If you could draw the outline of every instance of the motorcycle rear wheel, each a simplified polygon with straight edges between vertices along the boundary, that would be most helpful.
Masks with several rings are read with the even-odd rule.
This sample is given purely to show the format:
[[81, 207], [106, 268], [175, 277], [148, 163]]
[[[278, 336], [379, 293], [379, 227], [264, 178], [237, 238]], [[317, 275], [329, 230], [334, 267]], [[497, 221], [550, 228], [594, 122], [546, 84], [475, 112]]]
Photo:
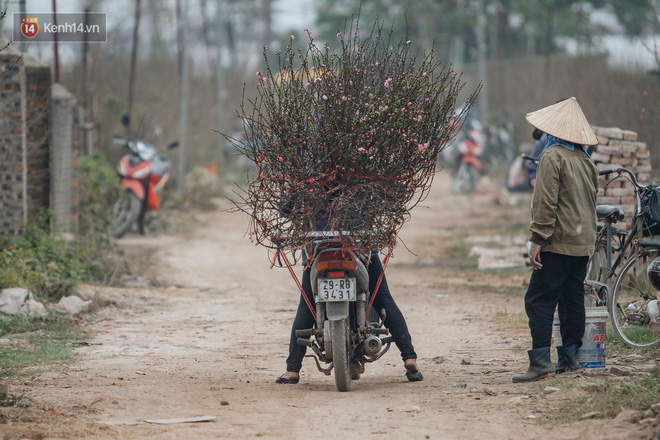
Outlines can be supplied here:
[[479, 175], [479, 171], [472, 165], [464, 163], [461, 163], [453, 176], [451, 180], [451, 190], [454, 195], [463, 195], [470, 194], [475, 188]]
[[126, 190], [120, 195], [113, 208], [113, 224], [114, 234], [116, 238], [120, 238], [129, 230], [136, 220], [139, 215], [141, 208], [141, 203], [137, 196], [131, 191]]
[[334, 373], [336, 385], [338, 391], [349, 391], [351, 387], [351, 382], [352, 378], [351, 371], [350, 353], [348, 349], [348, 336], [346, 319], [336, 320], [331, 322], [331, 329], [333, 352], [333, 357]]

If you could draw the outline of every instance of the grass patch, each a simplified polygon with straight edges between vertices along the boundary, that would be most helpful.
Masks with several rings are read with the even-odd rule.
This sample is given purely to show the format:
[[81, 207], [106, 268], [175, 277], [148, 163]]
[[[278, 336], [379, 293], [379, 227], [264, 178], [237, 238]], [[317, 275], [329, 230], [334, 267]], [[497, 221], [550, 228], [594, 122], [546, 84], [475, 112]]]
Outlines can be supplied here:
[[18, 317], [8, 321], [0, 322], [0, 335], [13, 334], [12, 338], [16, 343], [10, 348], [3, 348], [0, 352], [0, 369], [5, 377], [20, 376], [24, 374], [24, 370], [29, 368], [29, 374], [35, 373], [35, 367], [41, 371], [68, 364], [75, 360], [75, 356], [72, 352], [73, 347], [70, 343], [84, 340], [86, 336], [79, 321], [68, 317], [57, 315], [52, 315], [46, 317], [33, 319]]
[[552, 381], [551, 385], [564, 389], [582, 387], [579, 397], [564, 402], [547, 414], [543, 421], [550, 423], [568, 423], [579, 420], [585, 414], [592, 412], [597, 412], [601, 418], [614, 418], [622, 409], [647, 410], [652, 405], [660, 401], [660, 370], [656, 369], [649, 375], [637, 375], [628, 377], [616, 385], [594, 384], [578, 385], [573, 378], [561, 379], [557, 378]]
[[28, 408], [30, 404], [22, 399], [25, 399], [25, 394], [18, 396], [11, 394], [0, 394], [0, 407]]
[[513, 313], [509, 313], [505, 310], [496, 312], [493, 319], [494, 323], [498, 325], [501, 330], [515, 330], [528, 328], [528, 318], [525, 312]]

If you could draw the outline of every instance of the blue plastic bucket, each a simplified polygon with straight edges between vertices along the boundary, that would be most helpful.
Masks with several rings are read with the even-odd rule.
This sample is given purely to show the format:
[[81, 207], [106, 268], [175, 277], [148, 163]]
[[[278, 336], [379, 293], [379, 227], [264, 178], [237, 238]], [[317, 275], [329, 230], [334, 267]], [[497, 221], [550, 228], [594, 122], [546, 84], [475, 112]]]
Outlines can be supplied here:
[[[608, 313], [606, 307], [586, 307], [585, 332], [582, 341], [582, 345], [578, 351], [577, 360], [584, 369], [591, 370], [603, 370], [606, 366], [606, 340], [607, 336], [606, 329], [606, 324]], [[560, 325], [557, 313], [555, 313], [555, 317], [553, 325], [553, 334], [555, 347], [563, 345], [560, 332]]]

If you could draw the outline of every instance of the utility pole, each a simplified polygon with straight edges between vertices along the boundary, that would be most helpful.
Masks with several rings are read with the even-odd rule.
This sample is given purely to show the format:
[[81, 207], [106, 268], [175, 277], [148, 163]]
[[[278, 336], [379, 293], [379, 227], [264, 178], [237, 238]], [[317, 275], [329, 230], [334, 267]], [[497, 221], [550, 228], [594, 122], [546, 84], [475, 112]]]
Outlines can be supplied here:
[[129, 79], [128, 102], [128, 108], [127, 112], [128, 118], [125, 128], [127, 134], [129, 134], [131, 118], [132, 118], [132, 111], [134, 95], [134, 87], [136, 72], [137, 56], [139, 37], [139, 28], [141, 13], [141, 0], [137, 0], [135, 8], [135, 22], [134, 26], [130, 70]]
[[[21, 16], [21, 19], [27, 16], [26, 0], [19, 0], [19, 8]], [[21, 41], [20, 46], [19, 44], [20, 51], [24, 53], [27, 49], [27, 45], [25, 41]], [[3, 11], [7, 9], [6, 8], [7, 2], [5, 2], [5, 9], [3, 9]]]
[[[222, 45], [223, 35], [222, 31], [223, 27], [223, 0], [217, 0], [216, 5], [216, 79], [217, 101], [216, 115], [217, 119], [218, 131], [224, 132], [224, 107], [223, 97], [224, 81], [224, 75], [222, 63]], [[224, 148], [225, 140], [223, 136], [218, 136], [219, 157], [224, 160]]]
[[[58, 41], [58, 34], [57, 31], [54, 35], [54, 82], [59, 84], [59, 64]], [[55, 28], [57, 28], [57, 19], [56, 0], [52, 0], [53, 17]]]
[[489, 107], [488, 102], [488, 95], [489, 91], [488, 84], [487, 58], [485, 33], [486, 23], [486, 19], [483, 0], [475, 0], [476, 12], [477, 16], [476, 22], [477, 56], [478, 56], [477, 65], [478, 77], [482, 84], [482, 89], [478, 101], [479, 121], [486, 122]]
[[189, 73], [188, 52], [188, 34], [189, 30], [188, 25], [188, 0], [182, 0], [180, 17], [182, 22], [181, 31], [181, 52], [180, 103], [180, 129], [178, 174], [177, 178], [178, 182], [178, 190], [179, 196], [183, 199], [185, 196], [185, 178], [187, 151], [188, 95], [188, 77]]
[[[454, 47], [453, 49], [454, 53], [454, 63], [456, 67], [455, 70], [462, 72], [464, 68], [464, 40], [463, 33], [462, 29], [455, 35], [453, 43]], [[459, 14], [464, 14], [465, 8], [465, 0], [456, 0], [456, 8]], [[461, 29], [464, 23], [460, 22]]]

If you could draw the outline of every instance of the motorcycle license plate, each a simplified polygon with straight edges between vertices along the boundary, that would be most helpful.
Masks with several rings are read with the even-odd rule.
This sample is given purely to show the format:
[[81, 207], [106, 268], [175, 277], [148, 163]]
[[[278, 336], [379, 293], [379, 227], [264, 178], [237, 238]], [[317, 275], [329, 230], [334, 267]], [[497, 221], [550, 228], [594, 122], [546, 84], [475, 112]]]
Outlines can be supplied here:
[[351, 277], [349, 278], [342, 278], [334, 279], [320, 278], [318, 281], [318, 291], [319, 301], [323, 302], [346, 301], [356, 301], [356, 278]]

